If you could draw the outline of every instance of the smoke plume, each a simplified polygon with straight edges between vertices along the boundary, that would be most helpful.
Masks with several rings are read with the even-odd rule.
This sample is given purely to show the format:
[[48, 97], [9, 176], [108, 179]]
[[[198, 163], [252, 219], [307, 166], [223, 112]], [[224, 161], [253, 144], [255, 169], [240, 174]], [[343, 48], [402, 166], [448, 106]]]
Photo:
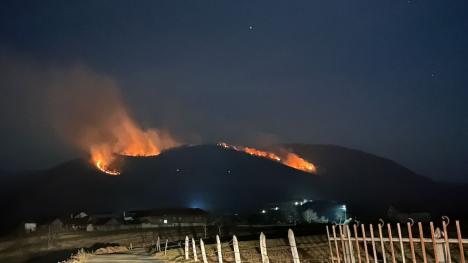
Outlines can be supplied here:
[[90, 153], [92, 162], [102, 170], [111, 174], [119, 174], [110, 167], [115, 159], [115, 154], [134, 156], [149, 156], [158, 155], [161, 151], [178, 145], [177, 141], [165, 130], [151, 129], [142, 129], [132, 117], [124, 101], [116, 83], [112, 79], [98, 75], [83, 68], [79, 67], [72, 70], [67, 76], [67, 81], [57, 79], [51, 87], [49, 93], [51, 112], [54, 126], [65, 139], [81, 149]]

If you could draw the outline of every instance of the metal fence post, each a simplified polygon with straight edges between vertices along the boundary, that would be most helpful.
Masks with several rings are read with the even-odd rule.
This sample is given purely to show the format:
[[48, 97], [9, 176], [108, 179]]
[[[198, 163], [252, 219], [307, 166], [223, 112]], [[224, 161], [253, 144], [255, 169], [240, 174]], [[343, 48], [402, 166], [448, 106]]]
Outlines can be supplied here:
[[464, 246], [463, 248], [462, 235], [461, 233], [459, 221], [458, 220], [454, 222], [456, 223], [457, 236], [459, 248], [460, 257], [460, 261], [461, 263], [465, 263]]
[[374, 262], [377, 263], [378, 263], [378, 261], [376, 249], [374, 233], [373, 225], [371, 224], [370, 223], [369, 228], [371, 239], [371, 243], [373, 252]]
[[418, 222], [418, 226], [420, 239], [421, 246], [423, 257], [423, 262], [426, 263], [427, 263], [427, 259], [425, 245], [424, 235], [423, 228], [421, 222]]
[[433, 247], [434, 257], [434, 261], [437, 263], [439, 262], [439, 257], [438, 253], [437, 244], [435, 238], [435, 232], [433, 223], [431, 220], [430, 225], [431, 236]]
[[365, 225], [363, 224], [362, 223], [361, 227], [363, 242], [364, 249], [366, 262], [367, 263], [371, 262], [369, 260], [369, 258], [367, 245], [367, 241], [365, 229]]
[[337, 239], [335, 225], [333, 225], [332, 228], [333, 235], [335, 247], [337, 255], [337, 259], [338, 263], [342, 262], [341, 261], [341, 257], [339, 251]]
[[360, 248], [359, 244], [358, 235], [357, 224], [354, 224], [353, 226], [355, 242], [356, 243], [357, 255], [358, 259], [358, 263], [359, 263], [363, 262], [361, 260]]
[[384, 263], [388, 262], [386, 260], [385, 246], [383, 238], [382, 226], [384, 226], [384, 224], [383, 220], [380, 221], [382, 222], [378, 224], [378, 229], [379, 235], [381, 246], [382, 255], [383, 259], [383, 263]]
[[400, 223], [397, 223], [397, 231], [400, 245], [402, 261], [404, 263], [406, 263], [405, 254], [405, 253], [402, 237]]
[[355, 263], [354, 252], [353, 245], [351, 239], [351, 233], [348, 225], [345, 225], [344, 227], [345, 235], [346, 239], [347, 237], [348, 242], [347, 247], [351, 263]]
[[[412, 260], [413, 263], [417, 263], [416, 258], [414, 246], [414, 243], [412, 233], [412, 223], [408, 222], [407, 221], [408, 236], [409, 238], [410, 248]], [[413, 223], [415, 222], [413, 221], [412, 221]]]
[[327, 224], [326, 229], [327, 237], [329, 245], [330, 256], [330, 260], [332, 263], [334, 262], [334, 258], [333, 251], [331, 243], [330, 234], [329, 229]]
[[443, 224], [443, 234], [445, 242], [445, 249], [446, 259], [449, 263], [453, 262], [451, 260], [450, 247], [448, 237], [447, 224], [448, 226], [448, 217], [442, 217], [447, 219], [447, 223], [444, 219]]
[[342, 247], [343, 254], [343, 258], [345, 263], [351, 263], [350, 261], [349, 252], [347, 248], [347, 243], [346, 245], [345, 239], [343, 225], [338, 225], [340, 234], [340, 240]]
[[394, 249], [392, 233], [391, 229], [391, 225], [389, 224], [387, 224], [388, 235], [389, 237], [390, 248], [392, 259], [392, 263], [396, 263], [395, 253]]

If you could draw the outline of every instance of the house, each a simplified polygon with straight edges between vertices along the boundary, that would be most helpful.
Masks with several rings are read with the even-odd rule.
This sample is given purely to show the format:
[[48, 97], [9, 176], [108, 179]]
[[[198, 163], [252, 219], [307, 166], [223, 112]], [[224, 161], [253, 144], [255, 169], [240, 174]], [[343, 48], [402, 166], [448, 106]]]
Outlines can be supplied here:
[[347, 205], [346, 204], [339, 202], [328, 200], [309, 200], [308, 202], [304, 203], [298, 207], [301, 215], [302, 222], [309, 223], [346, 223], [350, 216]]
[[80, 218], [85, 218], [89, 217], [87, 213], [83, 212], [79, 212], [79, 213], [73, 215], [72, 213], [71, 218], [79, 219]]
[[37, 223], [33, 222], [27, 222], [25, 223], [24, 224], [24, 228], [26, 233], [30, 233], [38, 231], [37, 230]]
[[134, 214], [130, 213], [124, 211], [123, 214], [123, 218], [124, 222], [128, 222], [130, 223], [134, 221], [135, 221], [134, 216]]
[[110, 231], [122, 229], [124, 228], [122, 227], [124, 223], [121, 219], [113, 217], [109, 217], [105, 218], [95, 218], [88, 222], [87, 226], [85, 227], [86, 231]]
[[177, 226], [203, 226], [207, 224], [209, 216], [207, 212], [201, 209], [197, 208], [173, 208], [171, 209], [162, 209], [146, 210], [134, 211], [130, 212], [134, 215], [134, 218], [138, 219], [141, 223], [142, 227]]
[[261, 209], [259, 212], [262, 217], [257, 218], [256, 223], [279, 224], [317, 223], [343, 222], [347, 219], [348, 213], [346, 205], [338, 202], [327, 200], [316, 200], [303, 199], [299, 200], [293, 200], [285, 202], [271, 203]]
[[95, 231], [94, 225], [90, 223], [88, 225], [87, 223], [86, 230], [87, 232], [91, 232]]
[[48, 228], [54, 232], [60, 232], [64, 230], [64, 225], [63, 221], [59, 218], [55, 218], [47, 224]]
[[431, 220], [431, 214], [427, 212], [402, 212], [398, 210], [393, 206], [390, 206], [387, 211], [387, 219], [393, 222], [404, 223], [408, 222], [408, 220], [412, 220], [416, 222], [430, 222]]
[[87, 216], [85, 217], [78, 217], [66, 218], [62, 219], [63, 225], [64, 230], [72, 231], [85, 230], [89, 220], [89, 217]]

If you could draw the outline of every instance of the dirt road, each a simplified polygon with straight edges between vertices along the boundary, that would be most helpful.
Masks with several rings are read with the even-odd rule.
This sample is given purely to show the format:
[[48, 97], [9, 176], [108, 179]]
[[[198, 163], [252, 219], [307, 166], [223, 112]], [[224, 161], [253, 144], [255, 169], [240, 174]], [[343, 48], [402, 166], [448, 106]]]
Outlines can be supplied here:
[[158, 260], [149, 255], [142, 250], [137, 249], [130, 252], [123, 254], [98, 255], [93, 256], [86, 262], [93, 263], [110, 263], [114, 262], [121, 263], [129, 262], [144, 263], [162, 263], [165, 261]]

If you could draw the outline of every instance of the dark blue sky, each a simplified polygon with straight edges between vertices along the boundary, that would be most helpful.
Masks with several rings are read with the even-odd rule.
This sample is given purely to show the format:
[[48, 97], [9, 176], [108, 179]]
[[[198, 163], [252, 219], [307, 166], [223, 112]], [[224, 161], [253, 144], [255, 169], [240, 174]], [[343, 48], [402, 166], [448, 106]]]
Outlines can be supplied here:
[[7, 169], [28, 169], [46, 167], [77, 155], [69, 146], [59, 140], [51, 130], [41, 96], [48, 87], [44, 75], [80, 65], [93, 73], [115, 80], [134, 116], [146, 127], [165, 127], [185, 141], [197, 143], [224, 140], [246, 144], [268, 141], [336, 144], [363, 150], [395, 160], [415, 171], [442, 180], [468, 181], [468, 7], [468, 2], [463, 0], [313, 1], [172, 1], [3, 1], [0, 5], [0, 72], [5, 80], [1, 82], [1, 133], [0, 165]]

